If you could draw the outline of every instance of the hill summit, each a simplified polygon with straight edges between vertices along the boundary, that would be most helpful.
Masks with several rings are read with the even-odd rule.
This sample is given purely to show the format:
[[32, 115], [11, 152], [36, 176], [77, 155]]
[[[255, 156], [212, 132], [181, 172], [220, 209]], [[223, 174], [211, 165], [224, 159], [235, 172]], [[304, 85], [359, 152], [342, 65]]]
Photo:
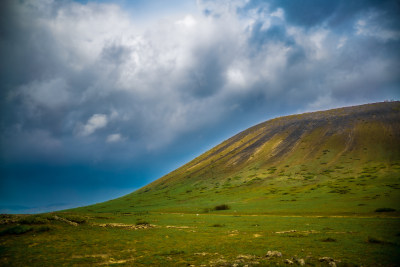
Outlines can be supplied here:
[[319, 214], [371, 213], [382, 208], [398, 210], [400, 201], [400, 102], [384, 102], [281, 117], [258, 124], [232, 137], [167, 175], [132, 193], [120, 198], [79, 209], [100, 212], [135, 212], [149, 211], [195, 213], [213, 212], [218, 206], [231, 213], [254, 214], [295, 214], [305, 212]]

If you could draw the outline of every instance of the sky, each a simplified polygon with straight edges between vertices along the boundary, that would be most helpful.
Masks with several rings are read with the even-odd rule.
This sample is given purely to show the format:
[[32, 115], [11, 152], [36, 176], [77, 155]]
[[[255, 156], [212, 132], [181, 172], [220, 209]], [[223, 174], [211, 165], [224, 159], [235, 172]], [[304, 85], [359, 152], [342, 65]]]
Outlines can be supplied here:
[[257, 0], [135, 0], [99, 1], [47, 0], [2, 0], [0, 7], [0, 213], [29, 213], [51, 211], [101, 202], [127, 194], [157, 179], [237, 133], [260, 122], [279, 116], [360, 104], [400, 99], [400, 3], [395, 0], [305, 0], [301, 1]]

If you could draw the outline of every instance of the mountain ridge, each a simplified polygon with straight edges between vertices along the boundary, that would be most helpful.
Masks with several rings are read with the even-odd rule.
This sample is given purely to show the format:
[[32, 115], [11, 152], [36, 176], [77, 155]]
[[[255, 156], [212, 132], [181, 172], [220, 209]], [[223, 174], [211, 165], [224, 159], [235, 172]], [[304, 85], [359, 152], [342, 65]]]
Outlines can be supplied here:
[[[89, 207], [87, 209], [112, 210], [144, 210], [199, 212], [215, 204], [226, 202], [238, 210], [244, 211], [249, 209], [255, 212], [264, 212], [273, 205], [276, 210], [296, 212], [283, 202], [294, 201], [300, 210], [312, 204], [314, 198], [336, 200], [338, 194], [348, 202], [351, 199], [363, 202], [370, 192], [380, 196], [368, 202], [377, 207], [381, 205], [398, 206], [395, 201], [400, 200], [398, 190], [385, 186], [390, 183], [394, 188], [399, 180], [400, 156], [400, 102], [383, 102], [279, 117], [255, 125], [235, 135], [168, 174], [136, 191], [121, 198]], [[336, 212], [368, 212], [362, 205], [355, 208], [336, 207]], [[370, 206], [369, 213], [374, 209]], [[288, 201], [287, 196], [293, 197]]]

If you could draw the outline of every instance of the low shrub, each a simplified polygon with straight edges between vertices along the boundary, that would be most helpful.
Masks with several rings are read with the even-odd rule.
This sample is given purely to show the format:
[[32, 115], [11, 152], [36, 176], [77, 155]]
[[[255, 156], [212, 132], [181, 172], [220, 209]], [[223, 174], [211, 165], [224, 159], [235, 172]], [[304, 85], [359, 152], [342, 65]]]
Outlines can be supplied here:
[[396, 210], [392, 208], [378, 208], [374, 211], [377, 212], [395, 212]]
[[212, 227], [223, 227], [226, 225], [220, 224], [213, 224]]
[[225, 204], [220, 204], [222, 205], [218, 205], [214, 207], [214, 210], [218, 211], [221, 210], [229, 210], [230, 208], [230, 206]]

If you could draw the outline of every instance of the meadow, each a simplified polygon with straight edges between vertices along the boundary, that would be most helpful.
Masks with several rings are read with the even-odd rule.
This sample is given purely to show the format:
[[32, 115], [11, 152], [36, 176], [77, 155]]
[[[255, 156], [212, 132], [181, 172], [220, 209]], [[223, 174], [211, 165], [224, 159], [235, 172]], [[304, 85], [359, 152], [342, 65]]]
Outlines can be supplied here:
[[[90, 266], [95, 265], [160, 266], [283, 266], [291, 263], [299, 265], [303, 262], [308, 266], [328, 266], [332, 261], [338, 266], [398, 266], [400, 262], [399, 250], [400, 246], [400, 219], [397, 213], [388, 212], [359, 216], [355, 215], [341, 216], [295, 215], [241, 215], [228, 210], [215, 211], [202, 214], [145, 212], [137, 213], [119, 213], [73, 214], [65, 213], [23, 216], [10, 216], [9, 220], [19, 221], [19, 226], [31, 228], [24, 233], [7, 233], [6, 230], [16, 226], [16, 222], [1, 226], [0, 266], [46, 266], [67, 265]], [[268, 251], [279, 251], [283, 256], [265, 257]], [[54, 216], [66, 220], [55, 220]], [[76, 224], [67, 223], [75, 221], [80, 222]]]

